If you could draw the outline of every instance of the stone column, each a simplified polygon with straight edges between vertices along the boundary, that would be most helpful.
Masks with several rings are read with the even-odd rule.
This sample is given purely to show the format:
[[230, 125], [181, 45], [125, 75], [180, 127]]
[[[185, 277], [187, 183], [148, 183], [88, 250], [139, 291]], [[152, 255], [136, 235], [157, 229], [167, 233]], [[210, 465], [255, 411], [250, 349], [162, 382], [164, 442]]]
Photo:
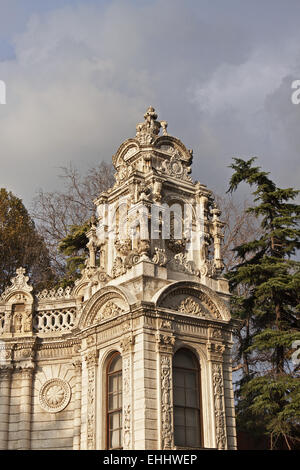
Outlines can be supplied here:
[[[224, 392], [223, 363], [223, 354], [225, 350], [225, 346], [220, 342], [213, 342], [210, 340], [207, 345], [208, 359], [210, 361], [212, 378], [213, 405], [214, 409], [215, 433], [215, 445], [218, 450], [227, 450], [226, 418]], [[212, 330], [211, 335], [212, 337], [216, 331]]]
[[73, 363], [74, 368], [76, 380], [75, 385], [74, 409], [74, 424], [73, 445], [73, 450], [80, 450], [81, 436], [81, 400], [82, 378], [82, 364], [81, 360], [78, 360]]
[[27, 364], [21, 367], [21, 389], [20, 404], [20, 408], [19, 435], [19, 443], [18, 447], [22, 450], [29, 450], [31, 446], [31, 417], [32, 395], [32, 383], [34, 367], [34, 364]]
[[5, 365], [0, 365], [0, 450], [8, 450], [8, 433], [9, 427], [10, 405], [10, 393], [11, 383], [12, 369], [12, 365], [9, 364]]
[[132, 347], [134, 343], [134, 338], [132, 334], [130, 334], [123, 337], [120, 342], [120, 346], [122, 353], [122, 363], [123, 405], [123, 414], [122, 418], [123, 426], [123, 450], [133, 450], [132, 438], [133, 434], [133, 406], [132, 399], [133, 395], [132, 384]]
[[87, 401], [87, 450], [95, 450], [96, 446], [96, 374], [98, 359], [98, 350], [94, 349], [88, 352], [85, 356], [85, 358], [87, 369], [88, 380]]
[[171, 334], [162, 333], [158, 332], [156, 337], [158, 356], [159, 394], [158, 398], [160, 405], [159, 434], [160, 434], [160, 449], [165, 450], [174, 449], [174, 434], [173, 411], [173, 383], [172, 372], [173, 350], [175, 341], [175, 337]]

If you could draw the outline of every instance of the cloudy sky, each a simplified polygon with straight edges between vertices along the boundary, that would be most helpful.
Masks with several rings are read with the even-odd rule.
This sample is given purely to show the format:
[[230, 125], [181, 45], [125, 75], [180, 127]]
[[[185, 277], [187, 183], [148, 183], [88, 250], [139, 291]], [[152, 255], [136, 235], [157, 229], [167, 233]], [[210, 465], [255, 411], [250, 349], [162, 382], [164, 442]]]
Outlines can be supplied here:
[[227, 168], [233, 156], [249, 157], [257, 155], [262, 166], [271, 173], [278, 185], [299, 187], [300, 173], [299, 155], [300, 143], [300, 105], [291, 103], [292, 81], [300, 78], [300, 0], [42, 0], [0, 0], [0, 80], [6, 81], [6, 105], [0, 105], [0, 187], [6, 187], [20, 197], [29, 205], [37, 189], [52, 190], [60, 187], [59, 167], [72, 163], [83, 170], [102, 160], [109, 162], [122, 141], [135, 135], [135, 127], [150, 104], [156, 108], [160, 119], [169, 121], [168, 131], [194, 150], [193, 177], [220, 193], [226, 189], [231, 171]]

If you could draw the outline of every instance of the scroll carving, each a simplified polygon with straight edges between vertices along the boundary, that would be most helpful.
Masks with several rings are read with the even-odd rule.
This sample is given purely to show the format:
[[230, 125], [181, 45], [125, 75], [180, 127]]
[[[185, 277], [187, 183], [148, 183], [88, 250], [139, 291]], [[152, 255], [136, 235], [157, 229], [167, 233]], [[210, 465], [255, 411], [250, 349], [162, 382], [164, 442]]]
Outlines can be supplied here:
[[160, 376], [161, 374], [161, 444], [163, 450], [172, 449], [173, 447], [173, 428], [172, 413], [173, 409], [172, 402], [172, 355], [162, 355], [160, 361], [161, 371]]
[[195, 301], [190, 297], [188, 297], [182, 301], [178, 308], [179, 311], [183, 313], [196, 315], [199, 316], [205, 316], [205, 314], [200, 305], [200, 304]]
[[132, 355], [128, 354], [123, 358], [123, 449], [131, 449], [131, 421], [132, 419], [131, 406], [131, 356]]
[[220, 364], [214, 363], [212, 367], [213, 377], [214, 404], [215, 408], [215, 413], [216, 435], [216, 442], [218, 450], [225, 450], [227, 442], [226, 435], [225, 408], [224, 410], [223, 396], [224, 394], [223, 384], [222, 365]]
[[97, 351], [92, 351], [87, 354], [85, 358], [87, 366], [88, 376], [88, 382], [87, 405], [87, 447], [89, 451], [95, 449], [95, 371], [97, 360]]

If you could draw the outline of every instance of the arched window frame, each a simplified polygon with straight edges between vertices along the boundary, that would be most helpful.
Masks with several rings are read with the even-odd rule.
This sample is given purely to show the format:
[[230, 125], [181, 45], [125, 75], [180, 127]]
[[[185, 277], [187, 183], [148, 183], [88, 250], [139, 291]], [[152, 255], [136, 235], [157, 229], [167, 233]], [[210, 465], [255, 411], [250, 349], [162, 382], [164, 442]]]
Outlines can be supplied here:
[[[203, 448], [203, 424], [202, 401], [201, 378], [201, 371], [200, 362], [198, 358], [195, 353], [186, 347], [182, 347], [176, 351], [173, 357], [172, 366], [173, 388], [173, 409], [174, 443], [175, 447], [180, 448]], [[177, 405], [176, 392], [176, 373], [180, 370], [185, 371], [194, 372], [194, 376], [196, 381], [195, 395], [197, 398], [197, 406], [188, 406], [184, 403], [185, 406]], [[198, 435], [198, 443], [195, 445], [187, 440], [187, 432], [186, 428], [189, 427], [185, 425], [184, 429], [185, 437], [184, 442], [178, 442], [178, 439], [176, 439], [176, 431], [175, 427], [176, 423], [176, 413], [178, 408], [182, 408], [184, 417], [186, 423], [187, 410], [196, 410], [199, 419], [197, 431]], [[175, 365], [176, 355], [177, 354], [182, 352], [186, 353], [193, 360], [195, 367], [189, 368], [179, 367]], [[184, 388], [184, 392], [186, 395], [186, 388]]]
[[[111, 356], [107, 364], [105, 374], [106, 372], [106, 449], [111, 450], [122, 450], [122, 437], [123, 433], [122, 422], [122, 409], [123, 397], [122, 382], [123, 378], [122, 367], [122, 357], [120, 353], [116, 351]], [[113, 430], [119, 430], [119, 446], [115, 447], [112, 447], [111, 434], [112, 428], [111, 430], [110, 419], [113, 414], [118, 415], [119, 419], [120, 427]], [[114, 408], [110, 408], [110, 394], [114, 393], [118, 395], [118, 407]], [[110, 393], [110, 378], [113, 376], [118, 376], [117, 385], [117, 390]], [[116, 371], [110, 371], [113, 362], [116, 358], [120, 359], [121, 363], [121, 368]]]

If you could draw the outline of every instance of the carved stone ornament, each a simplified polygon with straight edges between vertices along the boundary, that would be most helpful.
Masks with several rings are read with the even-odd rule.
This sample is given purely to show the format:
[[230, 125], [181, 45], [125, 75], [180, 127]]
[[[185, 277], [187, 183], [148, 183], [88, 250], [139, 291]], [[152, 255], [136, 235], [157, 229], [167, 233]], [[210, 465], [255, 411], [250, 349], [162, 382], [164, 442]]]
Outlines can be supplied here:
[[123, 354], [128, 351], [123, 349], [122, 351], [123, 359], [122, 357], [123, 367], [123, 449], [130, 449], [131, 443], [131, 419], [132, 417], [131, 408], [131, 359], [130, 354]]
[[178, 253], [169, 261], [168, 266], [172, 269], [176, 271], [183, 272], [191, 274], [195, 274], [193, 266], [194, 265], [193, 261], [189, 260], [188, 261], [185, 253]]
[[86, 265], [86, 266], [81, 272], [81, 278], [75, 281], [75, 286], [78, 288], [82, 284], [87, 283], [90, 285], [104, 284], [110, 280], [110, 278], [101, 268], [93, 266]]
[[173, 347], [175, 343], [175, 337], [172, 335], [157, 333], [156, 336], [156, 341], [162, 345], [168, 346], [172, 346]]
[[126, 335], [121, 339], [120, 343], [120, 347], [122, 351], [123, 354], [129, 351], [134, 343], [135, 338], [134, 337], [132, 334], [128, 334], [130, 335]]
[[112, 277], [115, 278], [120, 276], [126, 273], [126, 267], [125, 267], [123, 259], [121, 257], [117, 256], [114, 261], [112, 271]]
[[[211, 318], [222, 319], [222, 316], [219, 310], [223, 311], [225, 319], [229, 315], [228, 311], [224, 303], [220, 299], [216, 298], [214, 292], [204, 286], [201, 286], [201, 290], [198, 289], [194, 291], [187, 287], [178, 288], [166, 296], [166, 294], [160, 305], [169, 308], [182, 311], [186, 313], [195, 314]], [[190, 302], [185, 299], [190, 298], [199, 305], [199, 307]], [[183, 296], [183, 298], [174, 299], [175, 296]], [[198, 310], [201, 309], [201, 312]]]
[[183, 300], [177, 308], [178, 310], [179, 311], [186, 314], [189, 314], [206, 317], [205, 313], [201, 307], [199, 303], [198, 303], [190, 297], [187, 297], [187, 298]]
[[188, 239], [185, 238], [181, 239], [177, 239], [171, 238], [167, 240], [167, 245], [170, 250], [176, 253], [182, 253], [186, 250], [186, 246], [188, 242]]
[[168, 330], [172, 328], [172, 322], [169, 320], [164, 319], [160, 319], [159, 324], [159, 328], [166, 329]]
[[191, 171], [190, 167], [183, 164], [181, 156], [178, 152], [179, 151], [175, 150], [170, 160], [169, 161], [165, 160], [162, 163], [159, 169], [157, 170], [164, 174], [175, 178], [180, 178], [180, 179], [185, 181], [192, 182], [192, 180], [189, 174]]
[[15, 290], [23, 290], [27, 292], [31, 292], [33, 290], [33, 286], [28, 285], [29, 276], [25, 276], [26, 269], [22, 267], [21, 267], [16, 270], [16, 276], [11, 279], [12, 286], [7, 289], [5, 293]]
[[155, 252], [152, 258], [152, 262], [160, 266], [165, 266], [168, 260], [166, 255], [165, 250], [157, 247], [155, 247]]
[[57, 289], [51, 289], [49, 290], [45, 289], [37, 293], [36, 296], [39, 300], [48, 300], [48, 299], [52, 300], [65, 299], [70, 299], [71, 297], [71, 293], [72, 289], [69, 285], [65, 288], [61, 287]]
[[218, 450], [225, 450], [227, 442], [226, 435], [226, 430], [225, 413], [223, 399], [223, 386], [222, 365], [214, 363], [212, 368], [213, 376], [213, 381], [214, 401], [215, 411], [216, 433], [216, 442]]
[[163, 124], [157, 120], [157, 115], [154, 108], [150, 106], [144, 115], [145, 122], [137, 124], [136, 129], [136, 137], [139, 142], [143, 145], [147, 145], [152, 143], [159, 133], [161, 126], [164, 130], [164, 134], [166, 132], [167, 124], [164, 120]]
[[123, 412], [124, 416], [123, 421], [123, 446], [125, 449], [129, 449], [131, 440], [131, 434], [130, 436], [131, 430], [131, 406], [129, 403], [124, 406]]
[[41, 388], [39, 395], [39, 399], [40, 405], [44, 410], [50, 413], [56, 413], [61, 411], [66, 408], [69, 403], [71, 396], [71, 389], [68, 383], [61, 379], [57, 378], [53, 378], [45, 382]]
[[173, 445], [173, 433], [172, 410], [173, 411], [171, 390], [172, 386], [172, 355], [162, 355], [160, 363], [161, 363], [161, 371], [160, 375], [161, 383], [161, 441], [163, 450], [172, 449]]
[[132, 174], [133, 170], [133, 169], [132, 165], [127, 165], [123, 164], [118, 168], [118, 172], [115, 174], [116, 184], [118, 185], [122, 184], [125, 180], [127, 180], [130, 175]]
[[10, 360], [11, 358], [12, 353], [11, 350], [1, 350], [0, 353], [0, 362], [6, 360]]
[[124, 313], [124, 310], [115, 303], [114, 302], [109, 300], [104, 306], [96, 317], [96, 320], [100, 321], [112, 318], [120, 315]]

